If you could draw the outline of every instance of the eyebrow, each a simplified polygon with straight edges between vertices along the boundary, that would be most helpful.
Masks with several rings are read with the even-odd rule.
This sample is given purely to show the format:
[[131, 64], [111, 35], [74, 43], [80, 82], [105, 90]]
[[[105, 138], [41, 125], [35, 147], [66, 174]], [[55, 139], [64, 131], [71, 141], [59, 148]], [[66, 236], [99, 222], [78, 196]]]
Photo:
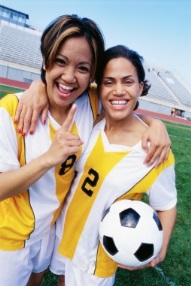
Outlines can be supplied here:
[[[135, 77], [132, 75], [128, 75], [123, 77], [122, 78], [122, 79], [131, 78]], [[104, 76], [103, 79], [115, 79], [115, 77], [108, 76]]]

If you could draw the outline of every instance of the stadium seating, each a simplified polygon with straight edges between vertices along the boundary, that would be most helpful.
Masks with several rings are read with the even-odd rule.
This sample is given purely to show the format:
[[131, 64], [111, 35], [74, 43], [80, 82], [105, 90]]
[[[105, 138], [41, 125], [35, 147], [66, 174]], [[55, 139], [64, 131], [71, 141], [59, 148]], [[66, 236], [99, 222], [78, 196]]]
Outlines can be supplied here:
[[185, 112], [181, 113], [186, 117], [190, 117], [191, 113], [191, 87], [189, 90], [185, 83], [181, 81], [178, 77], [171, 72], [157, 67], [150, 67], [145, 64], [145, 68], [146, 78], [150, 83], [151, 87], [148, 94], [145, 99], [143, 98], [147, 102], [141, 102], [141, 107], [145, 109], [147, 107], [152, 111], [160, 110], [161, 112], [166, 114], [170, 114], [172, 108], [177, 108]]
[[171, 72], [167, 71], [165, 72], [167, 73], [162, 73], [160, 77], [162, 78], [162, 79], [166, 84], [172, 91], [176, 96], [179, 101], [184, 105], [191, 107], [191, 97], [189, 92], [183, 85]]
[[146, 79], [150, 82], [151, 86], [148, 96], [149, 97], [163, 101], [168, 102], [174, 105], [179, 104], [179, 102], [172, 92], [169, 91], [164, 84], [160, 79], [155, 70], [151, 69], [145, 67], [146, 75]]
[[39, 69], [42, 63], [42, 59], [40, 51], [40, 38], [41, 34], [37, 31], [32, 30], [24, 28], [18, 28], [20, 27], [15, 28], [8, 25], [0, 25], [0, 36], [1, 40], [0, 49], [0, 60], [15, 63], [22, 65]]

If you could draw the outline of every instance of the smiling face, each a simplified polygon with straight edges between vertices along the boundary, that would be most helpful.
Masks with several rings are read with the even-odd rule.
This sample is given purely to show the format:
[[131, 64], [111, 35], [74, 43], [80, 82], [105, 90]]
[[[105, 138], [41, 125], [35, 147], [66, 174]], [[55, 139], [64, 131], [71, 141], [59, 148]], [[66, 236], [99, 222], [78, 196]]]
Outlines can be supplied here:
[[75, 37], [67, 39], [61, 46], [59, 50], [55, 57], [53, 65], [48, 69], [46, 69], [46, 79], [48, 96], [50, 103], [50, 110], [61, 110], [66, 112], [67, 108], [85, 91], [89, 84], [91, 79], [92, 63], [92, 54], [91, 49], [88, 43], [84, 37]]
[[109, 61], [106, 66], [104, 70], [103, 76], [100, 87], [100, 94], [103, 106], [105, 111], [105, 115], [106, 119], [108, 118], [116, 120], [127, 120], [129, 116], [131, 116], [134, 108], [136, 104], [138, 98], [141, 94], [143, 89], [143, 83], [139, 83], [136, 69], [130, 61], [122, 57], [118, 57], [120, 58], [115, 58]]

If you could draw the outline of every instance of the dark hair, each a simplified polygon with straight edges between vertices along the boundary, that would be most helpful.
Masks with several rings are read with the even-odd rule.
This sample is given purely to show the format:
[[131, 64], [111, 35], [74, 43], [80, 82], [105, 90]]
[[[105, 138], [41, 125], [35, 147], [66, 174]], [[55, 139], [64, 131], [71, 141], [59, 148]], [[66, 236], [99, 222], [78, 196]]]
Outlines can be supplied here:
[[[99, 86], [101, 83], [103, 76], [104, 70], [108, 62], [113, 59], [122, 57], [130, 61], [136, 69], [139, 82], [139, 83], [143, 82], [144, 85], [143, 90], [141, 96], [143, 96], [147, 94], [151, 86], [145, 78], [145, 71], [142, 63], [143, 61], [143, 57], [139, 55], [136, 51], [132, 50], [127, 47], [123, 45], [118, 45], [108, 49], [105, 51], [103, 60], [101, 64], [97, 73], [96, 82]], [[135, 110], [138, 106], [138, 102], [136, 103]]]
[[[46, 68], [50, 68], [53, 65], [55, 57], [61, 45], [66, 39], [74, 37], [85, 37], [91, 48], [93, 57], [92, 69], [92, 73], [93, 77], [96, 76], [96, 72], [97, 68], [102, 61], [103, 56], [105, 47], [103, 35], [95, 22], [87, 18], [81, 18], [77, 15], [62, 15], [51, 22], [48, 26], [44, 31], [41, 38], [41, 51], [43, 59], [43, 64]], [[41, 77], [44, 83], [45, 81], [45, 71], [42, 65], [41, 72]]]

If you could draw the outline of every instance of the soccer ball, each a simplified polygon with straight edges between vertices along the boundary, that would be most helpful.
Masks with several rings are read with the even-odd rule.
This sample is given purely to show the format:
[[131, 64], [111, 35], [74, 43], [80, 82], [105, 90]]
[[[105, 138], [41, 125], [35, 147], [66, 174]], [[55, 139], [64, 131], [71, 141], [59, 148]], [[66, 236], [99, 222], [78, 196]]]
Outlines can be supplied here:
[[101, 243], [108, 256], [119, 264], [130, 267], [135, 267], [142, 266], [150, 262], [157, 255], [161, 248], [163, 240], [163, 232], [161, 223], [156, 212], [147, 204], [143, 202], [134, 200], [122, 200], [112, 204], [109, 210], [104, 217], [100, 224], [99, 230], [100, 240]]

